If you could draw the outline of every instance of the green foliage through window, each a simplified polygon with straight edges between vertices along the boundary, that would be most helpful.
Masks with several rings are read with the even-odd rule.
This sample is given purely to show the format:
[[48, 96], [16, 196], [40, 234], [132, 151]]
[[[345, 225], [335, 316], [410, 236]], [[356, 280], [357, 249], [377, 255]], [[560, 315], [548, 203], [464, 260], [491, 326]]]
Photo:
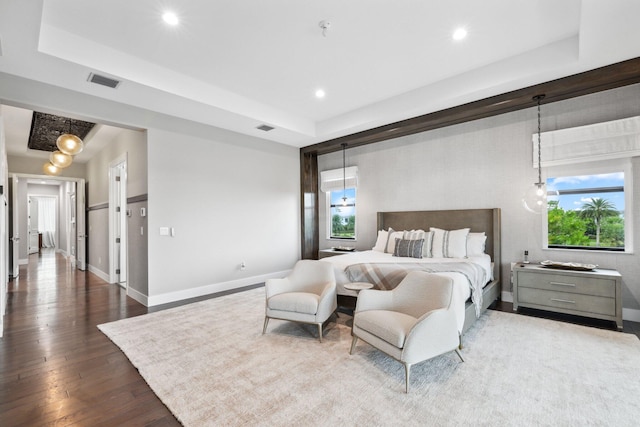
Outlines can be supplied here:
[[609, 174], [551, 178], [547, 181], [548, 187], [559, 191], [559, 195], [556, 200], [549, 200], [547, 216], [548, 224], [548, 247], [553, 248], [619, 250], [624, 250], [625, 246], [624, 215], [624, 173], [619, 173]]
[[330, 230], [329, 237], [337, 239], [355, 239], [356, 235], [356, 188], [348, 188], [344, 191], [339, 190], [330, 192], [328, 199], [330, 200], [329, 213], [331, 219], [330, 224]]

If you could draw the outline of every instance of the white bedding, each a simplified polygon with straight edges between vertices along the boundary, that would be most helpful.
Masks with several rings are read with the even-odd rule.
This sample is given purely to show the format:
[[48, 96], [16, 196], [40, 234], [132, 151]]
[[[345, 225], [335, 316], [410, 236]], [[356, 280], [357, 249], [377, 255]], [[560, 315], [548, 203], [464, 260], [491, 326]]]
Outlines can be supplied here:
[[[486, 254], [467, 258], [425, 258], [395, 257], [391, 254], [371, 250], [358, 252], [348, 253], [343, 255], [324, 258], [320, 261], [331, 263], [334, 267], [336, 279], [338, 295], [357, 296], [356, 292], [344, 288], [344, 284], [350, 282], [345, 271], [349, 265], [364, 263], [422, 263], [426, 264], [460, 262], [467, 262], [476, 264], [481, 266], [485, 272], [487, 278], [493, 278], [492, 265], [490, 256]], [[471, 295], [471, 289], [467, 277], [461, 273], [453, 272], [440, 272], [432, 274], [438, 274], [452, 278], [454, 282], [454, 298], [453, 303], [456, 308], [456, 314], [459, 331], [462, 331], [465, 315], [465, 304]]]

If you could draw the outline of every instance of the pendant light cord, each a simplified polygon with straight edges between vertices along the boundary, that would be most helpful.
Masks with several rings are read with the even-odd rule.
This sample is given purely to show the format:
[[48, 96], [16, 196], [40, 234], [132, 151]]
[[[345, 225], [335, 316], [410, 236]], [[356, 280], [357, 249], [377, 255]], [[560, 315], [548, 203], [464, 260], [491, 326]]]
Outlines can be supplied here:
[[538, 180], [537, 184], [540, 185], [542, 184], [541, 175], [541, 101], [545, 96], [543, 93], [542, 95], [538, 95], [533, 98], [537, 101], [537, 108], [538, 130]]
[[346, 202], [346, 152], [346, 148], [347, 144], [343, 142], [342, 146], [343, 150], [343, 201]]

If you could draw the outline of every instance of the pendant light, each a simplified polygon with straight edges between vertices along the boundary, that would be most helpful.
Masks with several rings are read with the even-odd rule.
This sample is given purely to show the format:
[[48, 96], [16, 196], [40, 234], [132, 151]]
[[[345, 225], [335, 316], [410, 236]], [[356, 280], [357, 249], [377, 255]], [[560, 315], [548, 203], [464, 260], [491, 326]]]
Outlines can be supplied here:
[[69, 155], [60, 151], [54, 151], [50, 156], [50, 163], [59, 168], [65, 168], [71, 165], [72, 161], [72, 156]]
[[547, 200], [549, 195], [549, 191], [546, 186], [541, 177], [541, 102], [545, 95], [543, 94], [532, 97], [537, 103], [538, 134], [537, 132], [538, 181], [528, 189], [522, 199], [523, 206], [529, 211], [536, 214], [540, 214], [547, 205]]
[[346, 159], [345, 155], [347, 144], [343, 142], [342, 146], [343, 156], [343, 194], [342, 201], [343, 199], [342, 205], [345, 206], [347, 205], [346, 188]]
[[77, 136], [70, 133], [71, 129], [70, 120], [67, 121], [68, 128], [67, 132], [59, 136], [56, 141], [56, 144], [59, 150], [67, 155], [74, 156], [80, 153], [83, 149], [83, 141]]
[[57, 167], [50, 162], [46, 162], [43, 166], [43, 170], [44, 174], [51, 176], [56, 176], [60, 174], [62, 170], [62, 169]]

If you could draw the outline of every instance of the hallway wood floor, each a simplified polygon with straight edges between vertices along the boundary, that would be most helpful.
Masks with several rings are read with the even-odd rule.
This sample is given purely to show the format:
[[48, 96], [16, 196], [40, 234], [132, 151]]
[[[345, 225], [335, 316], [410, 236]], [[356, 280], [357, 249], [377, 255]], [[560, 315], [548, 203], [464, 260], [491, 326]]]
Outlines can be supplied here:
[[73, 426], [179, 426], [180, 424], [153, 392], [124, 355], [96, 326], [103, 323], [147, 313], [147, 308], [127, 296], [119, 286], [108, 284], [93, 274], [73, 269], [62, 256], [46, 250], [41, 254], [30, 255], [29, 264], [20, 267], [20, 276], [9, 283], [9, 288], [4, 336], [0, 341], [0, 427], [50, 425]]

